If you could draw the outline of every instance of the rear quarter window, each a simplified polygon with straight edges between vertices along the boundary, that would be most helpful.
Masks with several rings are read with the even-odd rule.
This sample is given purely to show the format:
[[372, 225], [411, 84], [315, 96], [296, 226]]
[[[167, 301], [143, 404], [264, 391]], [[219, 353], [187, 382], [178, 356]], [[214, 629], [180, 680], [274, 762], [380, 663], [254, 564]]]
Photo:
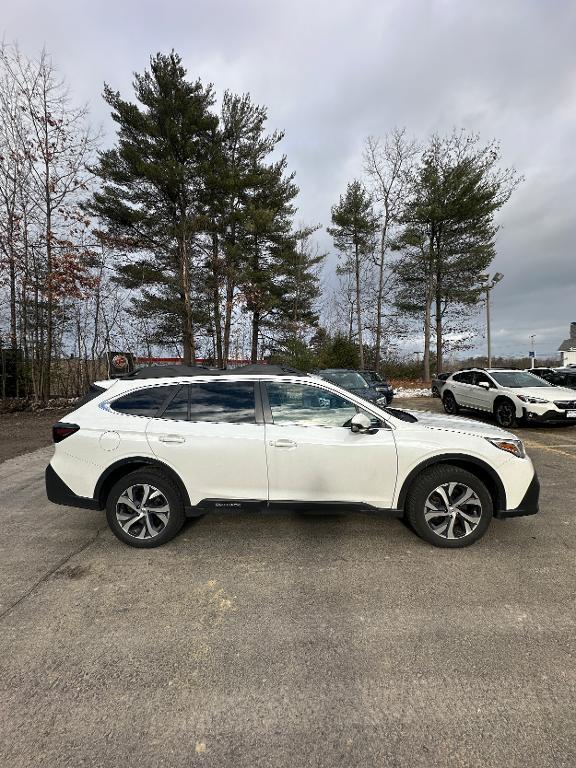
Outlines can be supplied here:
[[109, 406], [113, 411], [124, 414], [149, 417], [153, 417], [157, 415], [164, 405], [174, 394], [179, 389], [179, 385], [166, 385], [168, 386], [149, 387], [144, 389], [132, 391], [111, 402]]

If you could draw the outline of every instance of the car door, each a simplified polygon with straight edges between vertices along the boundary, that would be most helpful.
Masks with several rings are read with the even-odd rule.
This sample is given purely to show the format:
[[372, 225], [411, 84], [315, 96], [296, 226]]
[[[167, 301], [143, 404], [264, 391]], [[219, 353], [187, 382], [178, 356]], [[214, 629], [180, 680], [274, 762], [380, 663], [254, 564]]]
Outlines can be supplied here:
[[457, 373], [452, 376], [452, 390], [458, 405], [465, 407], [474, 407], [473, 402], [472, 390], [473, 388], [473, 371], [464, 371], [466, 372]]
[[[481, 371], [474, 372], [473, 385], [471, 388], [470, 401], [471, 406], [479, 410], [492, 412], [496, 393], [496, 385], [488, 375]], [[488, 390], [487, 388], [481, 384], [488, 385]]]
[[172, 401], [168, 404], [160, 417], [151, 419], [147, 425], [146, 436], [153, 454], [175, 469], [186, 486], [192, 506], [204, 500], [267, 500], [267, 478], [263, 419], [256, 416], [255, 382], [215, 380], [183, 385]]
[[263, 402], [266, 419], [266, 448], [270, 502], [365, 503], [381, 508], [391, 508], [397, 473], [397, 456], [393, 429], [375, 420], [379, 427], [373, 434], [355, 433], [345, 424], [361, 409], [349, 400], [313, 383], [293, 383], [285, 381], [271, 381], [262, 384], [264, 392]]

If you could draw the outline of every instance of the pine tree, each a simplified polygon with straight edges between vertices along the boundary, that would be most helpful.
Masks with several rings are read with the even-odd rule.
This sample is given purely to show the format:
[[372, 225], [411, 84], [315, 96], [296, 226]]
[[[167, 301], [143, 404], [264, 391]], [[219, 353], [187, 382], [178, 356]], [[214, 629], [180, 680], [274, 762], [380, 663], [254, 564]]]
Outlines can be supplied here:
[[102, 180], [102, 188], [94, 196], [88, 208], [104, 225], [103, 238], [118, 249], [136, 254], [136, 259], [119, 267], [120, 281], [129, 289], [141, 288], [141, 297], [133, 301], [136, 315], [158, 317], [159, 342], [182, 342], [184, 363], [190, 364], [196, 357], [196, 327], [208, 324], [207, 312], [197, 309], [204, 304], [193, 300], [202, 266], [205, 225], [202, 215], [205, 203], [207, 168], [219, 121], [210, 111], [214, 98], [211, 86], [204, 87], [200, 81], [189, 82], [179, 56], [173, 52], [167, 55], [158, 54], [150, 59], [150, 69], [135, 76], [134, 89], [137, 103], [127, 101], [109, 87], [105, 87], [104, 98], [112, 108], [112, 116], [118, 127], [117, 146], [101, 154], [95, 172]]
[[327, 230], [333, 237], [336, 248], [343, 254], [344, 260], [338, 267], [339, 273], [351, 273], [354, 277], [356, 299], [355, 306], [360, 368], [364, 367], [362, 305], [362, 279], [363, 267], [367, 260], [374, 253], [376, 235], [378, 228], [378, 220], [373, 211], [371, 198], [360, 182], [355, 180], [348, 185], [345, 195], [340, 197], [339, 203], [332, 208], [332, 222], [334, 226]]

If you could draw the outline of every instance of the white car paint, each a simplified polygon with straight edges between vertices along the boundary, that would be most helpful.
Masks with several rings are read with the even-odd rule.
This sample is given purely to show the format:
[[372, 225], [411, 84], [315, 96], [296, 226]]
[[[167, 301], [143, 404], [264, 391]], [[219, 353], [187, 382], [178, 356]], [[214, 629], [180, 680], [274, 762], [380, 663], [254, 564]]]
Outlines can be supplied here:
[[[281, 501], [320, 501], [365, 503], [381, 508], [396, 508], [400, 502], [400, 491], [407, 477], [426, 460], [456, 454], [485, 462], [496, 472], [505, 488], [509, 509], [518, 506], [535, 474], [529, 457], [519, 458], [493, 446], [485, 438], [516, 439], [514, 435], [492, 426], [468, 420], [418, 412], [416, 423], [406, 422], [331, 383], [308, 376], [283, 376], [280, 381], [312, 385], [328, 395], [332, 393], [356, 405], [369, 416], [379, 419], [383, 425], [375, 434], [356, 434], [344, 427], [261, 424], [231, 424], [176, 421], [121, 414], [110, 409], [109, 403], [131, 390], [179, 383], [213, 381], [210, 377], [188, 377], [147, 380], [101, 382], [106, 391], [66, 416], [62, 421], [80, 425], [77, 432], [56, 445], [51, 465], [73, 493], [91, 499], [104, 470], [118, 461], [135, 457], [157, 458], [174, 470], [184, 483], [192, 505], [212, 498]], [[219, 376], [220, 381], [262, 381], [266, 376]], [[105, 449], [100, 442], [105, 433], [117, 433], [119, 440], [108, 440]]]
[[[565, 409], [557, 407], [556, 402], [569, 402], [576, 403], [576, 393], [569, 388], [554, 386], [516, 387], [504, 386], [496, 381], [493, 374], [504, 373], [529, 373], [524, 371], [517, 371], [501, 369], [489, 369], [483, 370], [471, 369], [467, 371], [460, 371], [451, 375], [446, 381], [442, 391], [442, 399], [448, 391], [453, 394], [459, 406], [492, 413], [497, 397], [506, 397], [514, 404], [516, 417], [520, 418], [525, 415], [538, 418], [551, 411], [560, 419], [564, 419]], [[490, 389], [486, 389], [478, 385], [466, 383], [457, 380], [462, 376], [470, 373], [481, 375], [490, 381]], [[544, 402], [531, 402], [527, 399], [521, 398], [531, 398]], [[576, 425], [576, 408], [574, 408], [573, 420]]]

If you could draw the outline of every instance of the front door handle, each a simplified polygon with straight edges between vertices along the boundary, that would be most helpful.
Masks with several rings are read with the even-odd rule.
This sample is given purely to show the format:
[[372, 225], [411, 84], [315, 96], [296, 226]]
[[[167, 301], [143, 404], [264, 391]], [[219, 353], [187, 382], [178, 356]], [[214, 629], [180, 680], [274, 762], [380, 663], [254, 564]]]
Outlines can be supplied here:
[[288, 449], [297, 447], [297, 443], [295, 441], [288, 439], [277, 439], [279, 440], [270, 441], [270, 445], [273, 447], [282, 448], [288, 448]]
[[160, 442], [167, 443], [177, 444], [185, 442], [185, 438], [181, 435], [169, 434], [164, 435], [160, 435], [158, 439]]

